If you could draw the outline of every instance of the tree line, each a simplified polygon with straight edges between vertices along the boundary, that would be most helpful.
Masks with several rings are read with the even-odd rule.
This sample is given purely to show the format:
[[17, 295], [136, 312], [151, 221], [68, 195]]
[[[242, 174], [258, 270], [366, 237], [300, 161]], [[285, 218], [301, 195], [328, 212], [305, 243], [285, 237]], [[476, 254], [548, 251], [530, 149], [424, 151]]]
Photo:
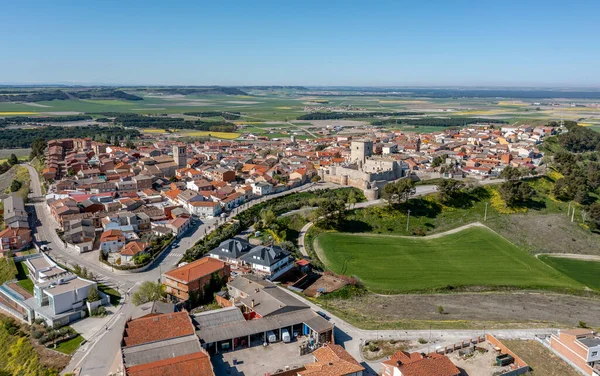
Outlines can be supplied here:
[[94, 89], [90, 90], [72, 91], [67, 92], [63, 90], [51, 90], [29, 91], [18, 92], [18, 94], [4, 92], [0, 92], [0, 102], [37, 102], [57, 100], [68, 100], [73, 97], [79, 99], [120, 99], [134, 101], [144, 100], [143, 98], [135, 95], [129, 94], [121, 90], [105, 89]]
[[[560, 134], [558, 137], [559, 144], [564, 148], [570, 152], [579, 153], [591, 151], [600, 151], [600, 133], [588, 128], [580, 126], [574, 121], [564, 121], [564, 125], [568, 132]], [[558, 126], [558, 122], [551, 122], [549, 125]]]
[[184, 113], [184, 115], [201, 117], [222, 117], [226, 120], [238, 120], [241, 116], [240, 112], [226, 112], [210, 111], [207, 111], [203, 112], [188, 112]]
[[[93, 125], [82, 127], [70, 127], [50, 126], [33, 129], [0, 129], [0, 148], [24, 148], [31, 147], [36, 139], [40, 139], [46, 141], [54, 139], [69, 138], [78, 138], [93, 137], [107, 132], [107, 128]], [[127, 129], [120, 127], [112, 127], [109, 131], [111, 136], [117, 139], [132, 138], [140, 136], [140, 131], [133, 129]]]
[[203, 131], [224, 132], [234, 132], [236, 129], [236, 125], [225, 121], [213, 121], [191, 120], [186, 120], [182, 118], [175, 118], [163, 116], [146, 116], [137, 114], [117, 113], [103, 113], [104, 116], [114, 117], [113, 123], [123, 125], [124, 127], [141, 128], [177, 129], [190, 129]]
[[417, 126], [455, 127], [460, 127], [468, 125], [481, 123], [486, 124], [507, 124], [508, 122], [496, 119], [480, 118], [439, 118], [427, 117], [429, 118], [409, 119], [394, 119], [376, 120], [371, 122], [372, 125], [377, 126], [395, 125], [399, 124]]
[[313, 112], [313, 113], [302, 115], [296, 118], [299, 120], [326, 120], [347, 119], [364, 118], [368, 118], [388, 116], [411, 116], [422, 115], [425, 113], [413, 112], [366, 112], [362, 113], [352, 112]]
[[78, 91], [69, 92], [70, 95], [79, 99], [119, 99], [133, 101], [139, 101], [144, 99], [139, 96], [127, 93], [121, 90], [103, 89], [92, 89], [94, 90]]

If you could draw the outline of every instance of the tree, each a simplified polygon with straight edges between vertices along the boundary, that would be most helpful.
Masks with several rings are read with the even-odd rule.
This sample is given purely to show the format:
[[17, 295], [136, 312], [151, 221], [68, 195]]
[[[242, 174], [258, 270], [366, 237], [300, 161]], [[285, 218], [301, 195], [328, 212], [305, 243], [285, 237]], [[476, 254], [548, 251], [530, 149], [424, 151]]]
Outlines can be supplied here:
[[503, 200], [504, 200], [507, 207], [512, 207], [521, 202], [521, 203], [530, 199], [534, 195], [535, 191], [526, 182], [520, 181], [506, 181], [500, 185], [498, 191]]
[[595, 203], [591, 205], [590, 205], [588, 210], [588, 214], [590, 221], [591, 226], [595, 229], [600, 229], [600, 203]]
[[8, 164], [11, 166], [15, 165], [19, 163], [19, 161], [16, 155], [12, 153], [8, 159]]
[[316, 175], [312, 177], [311, 180], [312, 183], [318, 183], [321, 179], [322, 178], [318, 175]]
[[438, 310], [437, 308], [439, 314], [443, 314], [444, 313], [444, 309], [443, 306], [439, 305], [441, 306], [438, 306]]
[[394, 183], [389, 183], [384, 186], [382, 193], [382, 198], [388, 201], [390, 205], [396, 204], [403, 201], [408, 201], [409, 198], [416, 193], [415, 184], [410, 178], [404, 178], [406, 179], [401, 179]]
[[276, 219], [276, 215], [274, 213], [271, 209], [266, 209], [268, 210], [261, 210], [260, 215], [260, 224], [262, 228], [265, 228], [270, 226], [274, 223]]
[[88, 302], [95, 302], [100, 300], [100, 297], [97, 289], [93, 287], [89, 289], [88, 296], [87, 298]]
[[520, 180], [520, 179], [528, 174], [528, 172], [526, 169], [511, 167], [513, 166], [506, 166], [502, 171], [500, 175], [500, 177], [501, 177], [509, 181], [515, 181]]
[[22, 186], [22, 184], [21, 182], [17, 180], [13, 180], [10, 187], [10, 191], [13, 192], [19, 191]]
[[358, 201], [354, 190], [351, 190], [348, 195], [346, 200], [350, 207], [352, 209], [354, 206]]
[[344, 201], [340, 200], [330, 199], [332, 200], [322, 200], [318, 207], [316, 211], [319, 219], [319, 226], [326, 228], [337, 228], [343, 221], [345, 217], [345, 205]]
[[132, 296], [132, 300], [133, 304], [137, 306], [145, 303], [150, 302], [159, 301], [164, 299], [166, 295], [165, 286], [158, 282], [146, 281], [141, 284], [139, 288]]
[[37, 157], [41, 157], [44, 155], [44, 151], [47, 145], [46, 141], [43, 139], [38, 137], [32, 142], [31, 146], [30, 159], [33, 159]]
[[457, 180], [451, 179], [444, 179], [437, 184], [438, 191], [440, 195], [441, 201], [445, 201], [452, 197], [462, 190], [465, 186], [465, 184]]

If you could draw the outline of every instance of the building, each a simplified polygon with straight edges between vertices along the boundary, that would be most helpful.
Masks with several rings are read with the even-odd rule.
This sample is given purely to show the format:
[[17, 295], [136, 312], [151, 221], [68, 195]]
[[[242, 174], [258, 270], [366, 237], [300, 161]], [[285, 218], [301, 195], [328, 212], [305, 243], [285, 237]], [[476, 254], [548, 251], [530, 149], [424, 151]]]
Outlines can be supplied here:
[[186, 155], [186, 146], [184, 145], [174, 145], [173, 148], [173, 158], [174, 162], [177, 166], [177, 168], [182, 168], [186, 167], [187, 158]]
[[588, 329], [574, 329], [570, 330], [561, 330], [558, 335], [552, 334], [550, 337], [550, 346], [553, 351], [557, 353], [577, 367], [581, 373], [591, 376], [595, 376], [600, 375], [600, 336], [595, 331]]
[[5, 257], [9, 251], [16, 251], [21, 250], [25, 248], [30, 245], [32, 241], [31, 232], [30, 228], [17, 228], [7, 227], [6, 229], [0, 232], [0, 254]]
[[268, 279], [273, 280], [277, 278], [294, 267], [294, 260], [290, 252], [282, 250], [282, 249], [276, 246], [269, 247], [261, 246], [256, 246], [243, 255], [239, 258], [242, 262], [250, 266], [255, 271], [266, 275]]
[[133, 241], [128, 243], [121, 249], [120, 253], [121, 259], [121, 263], [129, 263], [133, 262], [135, 257], [145, 252], [148, 247], [148, 243], [139, 241]]
[[211, 282], [215, 278], [219, 278], [219, 289], [222, 280], [228, 278], [230, 274], [230, 266], [223, 262], [210, 257], [205, 257], [162, 274], [162, 281], [166, 288], [167, 297], [176, 302], [184, 302], [201, 298], [204, 294], [205, 289]]
[[195, 328], [187, 312], [171, 312], [160, 314], [150, 314], [134, 319], [130, 319], [126, 322], [121, 343], [121, 358], [125, 375], [130, 376], [214, 376], [210, 358], [201, 346], [198, 338], [195, 334]]
[[[37, 319], [43, 319], [47, 325], [58, 327], [62, 326], [85, 317], [87, 298], [91, 289], [97, 289], [96, 282], [80, 278], [74, 274], [60, 267], [44, 254], [37, 254], [25, 259], [24, 264], [28, 270], [30, 278], [34, 285], [34, 292], [33, 296], [19, 288], [6, 284], [0, 286], [0, 303], [4, 306], [9, 305], [7, 312], [11, 313], [19, 319], [24, 319], [30, 323]], [[108, 297], [100, 292], [101, 304], [108, 304]]]
[[208, 252], [207, 255], [209, 256], [231, 264], [237, 265], [244, 262], [239, 258], [246, 254], [251, 248], [250, 244], [246, 241], [241, 239], [228, 239], [219, 244], [219, 246]]
[[281, 340], [283, 331], [287, 330], [292, 339], [299, 338], [306, 339], [312, 348], [317, 348], [326, 343], [334, 343], [333, 325], [315, 312], [308, 306], [271, 282], [254, 275], [240, 275], [227, 284], [227, 293], [224, 297], [226, 308], [195, 314], [193, 318], [196, 325], [196, 332], [204, 348], [211, 354], [217, 353], [228, 350], [235, 350], [251, 346], [261, 346], [270, 339]]
[[350, 162], [360, 164], [364, 164], [367, 158], [373, 154], [373, 141], [351, 141], [351, 149]]
[[195, 201], [190, 203], [190, 204], [187, 208], [190, 212], [190, 213], [199, 217], [205, 218], [209, 218], [217, 216], [221, 213], [221, 206], [219, 202], [213, 201]]
[[105, 231], [101, 234], [100, 241], [100, 248], [104, 254], [119, 252], [126, 243], [126, 239], [124, 235], [122, 230], [114, 229]]
[[347, 352], [344, 348], [339, 345], [333, 344], [325, 344], [312, 353], [315, 359], [314, 363], [304, 365], [305, 370], [297, 372], [297, 376], [321, 376], [325, 375], [330, 376], [362, 376], [365, 368]]
[[260, 196], [267, 195], [273, 193], [273, 187], [271, 184], [264, 182], [260, 182], [252, 184], [252, 191], [254, 195]]
[[415, 352], [411, 353], [403, 351], [398, 351], [391, 356], [389, 360], [382, 362], [383, 369], [382, 376], [420, 376], [424, 375], [431, 376], [460, 376], [461, 372], [452, 362], [449, 358], [444, 355], [433, 353], [427, 355]]
[[28, 217], [26, 210], [25, 212], [24, 202], [22, 198], [18, 196], [14, 193], [7, 196], [3, 201], [4, 210], [3, 215], [3, 221], [7, 227], [16, 228], [29, 228]]

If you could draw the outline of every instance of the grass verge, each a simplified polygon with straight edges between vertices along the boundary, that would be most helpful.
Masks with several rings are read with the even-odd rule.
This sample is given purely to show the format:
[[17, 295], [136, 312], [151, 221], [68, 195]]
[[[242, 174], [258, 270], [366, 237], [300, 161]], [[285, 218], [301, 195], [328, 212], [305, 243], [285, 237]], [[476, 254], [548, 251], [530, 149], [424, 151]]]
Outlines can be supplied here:
[[120, 293], [116, 290], [115, 289], [100, 283], [98, 283], [98, 289], [102, 292], [108, 295], [110, 299], [110, 303], [114, 306], [116, 306], [120, 303], [121, 297]]
[[77, 335], [77, 336], [73, 338], [63, 342], [59, 343], [55, 349], [55, 350], [65, 354], [69, 355], [76, 351], [80, 346], [84, 339], [81, 335]]
[[574, 259], [559, 257], [555, 257], [544, 255], [542, 255], [538, 258], [558, 271], [583, 284], [594, 290], [600, 291], [600, 262], [596, 261]]

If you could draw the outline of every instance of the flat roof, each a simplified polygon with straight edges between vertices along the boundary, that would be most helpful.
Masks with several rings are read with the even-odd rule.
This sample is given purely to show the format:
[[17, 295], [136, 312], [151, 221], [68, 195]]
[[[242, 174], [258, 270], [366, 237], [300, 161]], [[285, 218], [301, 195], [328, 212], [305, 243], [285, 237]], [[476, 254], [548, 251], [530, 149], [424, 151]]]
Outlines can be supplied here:
[[[70, 291], [81, 288], [86, 286], [95, 285], [95, 282], [88, 281], [78, 277], [70, 280], [65, 281], [61, 284], [57, 284], [52, 288], [47, 288], [43, 291], [50, 295], [56, 295], [61, 294], [65, 292]], [[57, 281], [53, 281], [53, 283], [57, 283]]]
[[580, 342], [589, 348], [592, 347], [600, 346], [600, 337], [591, 337], [587, 338], [579, 339], [579, 343]]

